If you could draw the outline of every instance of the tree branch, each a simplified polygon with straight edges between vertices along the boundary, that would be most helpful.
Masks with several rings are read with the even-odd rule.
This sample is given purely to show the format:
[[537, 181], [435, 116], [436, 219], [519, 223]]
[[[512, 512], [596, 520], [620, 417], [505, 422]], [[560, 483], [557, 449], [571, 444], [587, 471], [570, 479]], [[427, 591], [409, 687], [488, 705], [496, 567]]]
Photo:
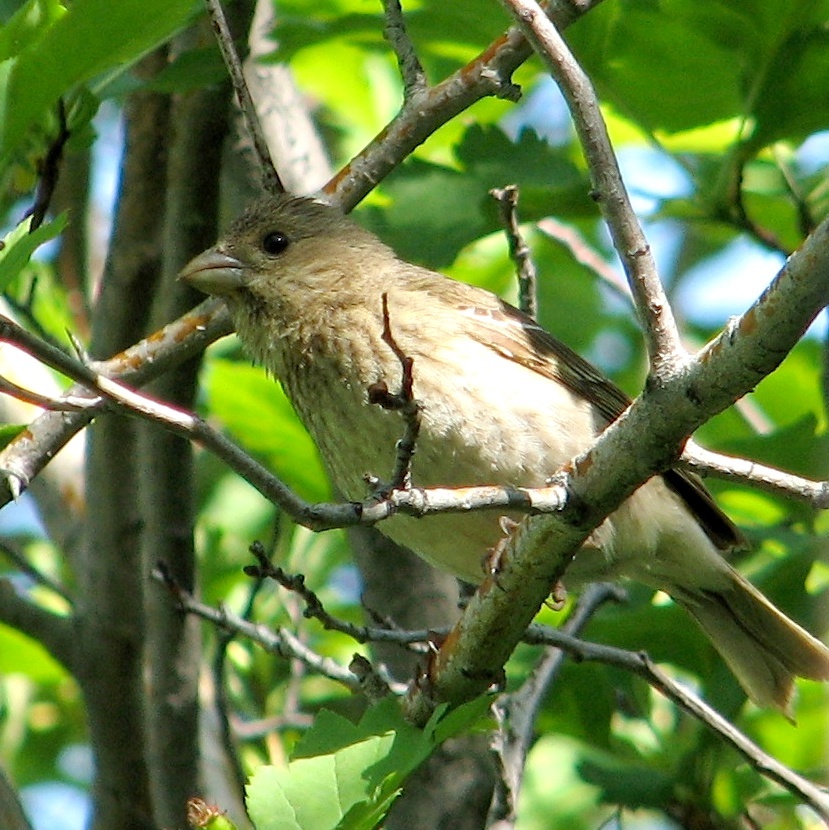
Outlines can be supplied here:
[[[520, 30], [513, 26], [465, 66], [437, 85], [412, 92], [405, 100], [398, 114], [365, 148], [328, 182], [324, 189], [340, 207], [347, 211], [352, 208], [416, 148], [438, 129], [482, 98], [492, 96], [516, 101], [521, 91], [511, 80], [512, 73], [533, 53]], [[561, 0], [551, 0], [543, 6], [562, 29], [599, 4], [600, 0], [581, 0], [577, 4]]]
[[514, 262], [517, 274], [519, 294], [518, 308], [533, 319], [537, 319], [538, 306], [537, 299], [537, 272], [529, 248], [520, 231], [517, 210], [519, 195], [517, 186], [509, 185], [503, 188], [491, 189], [490, 193], [498, 202], [501, 219], [507, 237], [510, 255]]
[[410, 695], [409, 710], [414, 722], [425, 723], [438, 701], [462, 702], [478, 695], [494, 680], [550, 590], [561, 578], [568, 563], [592, 530], [650, 476], [673, 465], [689, 435], [702, 423], [746, 393], [777, 367], [829, 299], [829, 218], [820, 225], [751, 308], [708, 346], [677, 375], [662, 385], [650, 386], [589, 448], [574, 459], [557, 478], [567, 498], [558, 514], [526, 518], [505, 543], [506, 563], [495, 579], [488, 577], [468, 605], [459, 622], [442, 647], [429, 672], [429, 683], [420, 684]]
[[[528, 754], [535, 736], [535, 727], [539, 709], [564, 664], [565, 652], [557, 646], [548, 645], [527, 680], [514, 693], [501, 696], [492, 707], [499, 725], [494, 741], [494, 750], [498, 759], [500, 771], [487, 821], [489, 830], [506, 830], [513, 827], [517, 818], [517, 806]], [[601, 583], [589, 586], [579, 599], [572, 613], [560, 630], [555, 630], [555, 634], [575, 639], [600, 607], [609, 600], [618, 600], [624, 596], [623, 590], [613, 584]]]
[[243, 635], [264, 648], [285, 658], [299, 660], [314, 672], [325, 676], [345, 686], [353, 691], [360, 691], [360, 680], [348, 669], [342, 666], [332, 659], [323, 657], [304, 645], [298, 637], [284, 628], [273, 629], [261, 624], [254, 623], [229, 611], [224, 607], [214, 608], [198, 601], [187, 591], [171, 582], [169, 576], [157, 568], [153, 573], [153, 578], [170, 589], [181, 610], [186, 613], [195, 615], [210, 622], [223, 630], [238, 635]]
[[55, 613], [37, 604], [27, 597], [17, 592], [9, 579], [0, 578], [0, 618], [5, 624], [17, 629], [38, 642], [60, 663], [72, 674], [77, 668], [75, 631], [72, 617]]
[[244, 74], [242, 67], [220, 0], [205, 0], [220, 50], [233, 86], [234, 91], [258, 160], [265, 190], [272, 193], [284, 192], [285, 188], [273, 163], [267, 143]]
[[680, 368], [686, 354], [681, 342], [673, 315], [659, 277], [649, 244], [635, 215], [626, 190], [592, 84], [572, 54], [556, 28], [535, 0], [501, 0], [502, 4], [512, 13], [521, 29], [558, 84], [568, 104], [590, 172], [596, 199], [599, 203], [628, 278], [640, 318], [644, 325], [652, 375], [658, 381]]
[[[169, 325], [106, 361], [92, 362], [85, 372], [83, 365], [58, 350], [45, 349], [43, 341], [34, 337], [8, 318], [0, 315], [0, 341], [14, 343], [59, 371], [79, 382], [62, 397], [76, 403], [89, 398], [89, 388], [94, 388], [93, 370], [139, 385], [198, 354], [212, 342], [232, 331], [229, 315], [223, 303], [211, 298]], [[84, 406], [83, 411], [68, 413], [62, 411], [44, 412], [0, 452], [0, 469], [3, 473], [0, 491], [0, 508], [20, 495], [43, 468], [72, 437], [85, 427], [107, 402], [95, 394]]]
[[658, 668], [644, 652], [635, 652], [567, 637], [558, 631], [551, 640], [541, 626], [531, 626], [526, 638], [527, 642], [552, 642], [580, 660], [593, 661], [616, 666], [641, 677], [680, 708], [704, 724], [748, 761], [760, 774], [777, 783], [807, 804], [825, 821], [829, 823], [829, 795], [820, 787], [805, 779], [766, 753], [724, 717], [689, 690]]
[[412, 95], [427, 88], [427, 82], [426, 75], [406, 30], [400, 0], [383, 0], [386, 21], [384, 29], [384, 35], [391, 45], [396, 55], [400, 72], [404, 85], [404, 99], [408, 99]]
[[678, 466], [703, 474], [743, 482], [770, 493], [803, 502], [817, 509], [829, 509], [829, 481], [815, 481], [743, 458], [730, 456], [707, 450], [689, 438]]

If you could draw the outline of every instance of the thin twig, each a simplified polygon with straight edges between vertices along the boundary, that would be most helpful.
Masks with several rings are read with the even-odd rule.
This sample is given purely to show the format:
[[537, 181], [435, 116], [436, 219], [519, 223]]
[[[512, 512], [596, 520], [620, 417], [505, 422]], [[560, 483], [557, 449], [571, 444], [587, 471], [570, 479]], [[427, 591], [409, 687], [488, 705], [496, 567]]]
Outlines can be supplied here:
[[64, 412], [81, 411], [85, 408], [82, 404], [78, 404], [66, 398], [55, 398], [25, 388], [0, 375], [0, 393], [8, 395], [20, 401], [40, 408]]
[[249, 621], [223, 607], [214, 608], [197, 601], [189, 592], [178, 586], [162, 568], [156, 568], [152, 575], [155, 580], [166, 586], [183, 612], [193, 614], [237, 635], [245, 636], [265, 649], [288, 659], [298, 659], [316, 673], [323, 675], [355, 691], [359, 689], [359, 681], [351, 672], [330, 658], [325, 658], [303, 644], [295, 635], [283, 628], [271, 629], [266, 626]]
[[61, 598], [70, 606], [74, 605], [74, 599], [66, 588], [60, 583], [47, 575], [32, 565], [22, 552], [18, 550], [8, 541], [0, 541], [0, 552], [22, 572], [32, 579], [35, 583], [46, 588]]
[[788, 161], [780, 151], [778, 146], [773, 146], [772, 151], [779, 170], [797, 210], [799, 229], [802, 236], [806, 237], [813, 231], [816, 225], [816, 221], [813, 215], [808, 201]]
[[67, 125], [65, 103], [63, 98], [59, 98], [57, 105], [58, 133], [50, 144], [46, 154], [40, 165], [35, 201], [27, 215], [31, 215], [30, 233], [34, 231], [41, 226], [48, 210], [57, 185], [64, 148], [71, 135]]
[[[502, 830], [514, 826], [518, 801], [528, 754], [535, 736], [535, 726], [538, 712], [564, 662], [564, 652], [556, 646], [548, 646], [530, 675], [516, 692], [501, 696], [493, 707], [499, 727], [494, 739], [494, 750], [499, 764], [499, 773], [487, 820], [487, 828]], [[579, 599], [572, 613], [559, 632], [576, 638], [599, 608], [609, 600], [620, 601], [624, 596], [622, 589], [615, 585], [601, 583], [588, 587]]]
[[619, 296], [630, 302], [630, 288], [620, 271], [608, 262], [587, 242], [575, 228], [551, 217], [546, 217], [538, 221], [537, 226], [538, 230], [566, 247], [575, 260], [591, 270], [608, 286]]
[[374, 703], [389, 695], [393, 691], [388, 679], [375, 669], [369, 660], [360, 654], [354, 654], [349, 664], [349, 669], [358, 679], [361, 685], [361, 691], [368, 699], [370, 703]]
[[[518, 488], [492, 486], [422, 489], [395, 489], [379, 499], [376, 494], [363, 503], [311, 503], [305, 501], [235, 444], [196, 415], [153, 399], [113, 379], [101, 374], [34, 338], [11, 321], [0, 316], [0, 339], [15, 343], [46, 364], [61, 371], [79, 384], [71, 390], [70, 401], [82, 411], [60, 414], [65, 418], [84, 418], [82, 426], [104, 407], [115, 405], [125, 413], [152, 421], [207, 448], [226, 463], [268, 499], [283, 508], [294, 521], [316, 531], [362, 524], [371, 525], [397, 512], [420, 516], [432, 513], [455, 512], [465, 513], [472, 509], [501, 510], [508, 507], [526, 511], [550, 512], [561, 507], [561, 495], [558, 487]], [[29, 480], [0, 453], [0, 468], [4, 468], [9, 488], [18, 487], [17, 496]]]
[[818, 481], [809, 479], [743, 458], [729, 456], [704, 449], [689, 438], [678, 465], [702, 474], [750, 484], [758, 489], [808, 504], [816, 509], [829, 509], [829, 481]]
[[[225, 673], [229, 647], [238, 634], [234, 631], [223, 627], [217, 639], [216, 653], [212, 665], [212, 670], [216, 700], [216, 710], [219, 718], [223, 747], [233, 770], [238, 791], [244, 800], [247, 777], [240, 757], [233, 740], [234, 730], [231, 724], [230, 711]], [[251, 621], [255, 601], [261, 588], [264, 584], [264, 580], [253, 580], [251, 584], [245, 604], [240, 615], [242, 619]]]
[[272, 563], [266, 555], [261, 543], [255, 542], [250, 546], [250, 551], [257, 560], [257, 565], [246, 566], [244, 570], [247, 575], [259, 579], [272, 579], [286, 589], [299, 596], [305, 605], [303, 617], [317, 619], [326, 630], [338, 631], [350, 637], [358, 643], [375, 642], [388, 642], [406, 646], [428, 642], [431, 633], [425, 630], [413, 631], [403, 631], [399, 629], [386, 629], [357, 625], [335, 617], [328, 612], [316, 593], [306, 586], [304, 574], [290, 574]]
[[272, 193], [279, 193], [285, 190], [274, 164], [247, 84], [239, 57], [221, 5], [220, 0], [205, 0], [220, 50], [230, 77], [232, 85], [258, 160], [265, 191]]
[[646, 653], [629, 651], [595, 643], [587, 643], [577, 638], [567, 638], [558, 631], [555, 637], [548, 639], [549, 632], [538, 626], [531, 626], [527, 633], [526, 642], [554, 643], [579, 659], [594, 661], [616, 666], [643, 678], [653, 687], [683, 710], [705, 725], [733, 748], [764, 776], [777, 783], [802, 800], [818, 813], [824, 821], [829, 821], [829, 794], [767, 754], [740, 731], [728, 720], [680, 683], [674, 680], [651, 661]]
[[652, 373], [657, 376], [670, 375], [684, 363], [686, 355], [647, 240], [630, 203], [593, 86], [553, 24], [535, 0], [501, 0], [502, 4], [512, 13], [521, 29], [556, 80], [568, 104], [593, 181], [594, 196], [599, 203], [628, 278], [638, 311], [644, 325]]
[[60, 349], [59, 340], [42, 323], [34, 309], [38, 283], [38, 277], [36, 271], [28, 287], [25, 298], [20, 301], [8, 291], [3, 294], [3, 301], [8, 308], [16, 317], [24, 322], [28, 329], [42, 339]]
[[420, 415], [421, 406], [413, 395], [413, 358], [405, 354], [396, 341], [392, 332], [388, 304], [388, 295], [384, 292], [382, 296], [382, 309], [383, 323], [382, 340], [391, 348], [401, 366], [401, 383], [399, 392], [391, 393], [383, 380], [371, 385], [368, 391], [368, 401], [389, 410], [401, 412], [405, 425], [404, 434], [396, 445], [396, 461], [392, 479], [388, 488], [381, 487], [381, 494], [385, 495], [384, 490], [409, 490], [412, 485], [412, 463], [421, 426]]
[[407, 33], [401, 6], [399, 0], [383, 0], [385, 15], [384, 35], [391, 45], [395, 52], [403, 81], [404, 87], [404, 98], [408, 99], [413, 95], [424, 90], [427, 85], [425, 72], [418, 58], [412, 42]]
[[519, 290], [519, 309], [533, 319], [536, 319], [538, 310], [537, 293], [537, 272], [528, 246], [520, 230], [517, 212], [519, 193], [518, 186], [509, 185], [503, 188], [491, 189], [490, 193], [498, 202], [501, 219], [507, 237], [510, 254], [516, 267]]
[[759, 225], [750, 217], [746, 208], [744, 196], [744, 182], [747, 159], [743, 151], [737, 150], [737, 157], [734, 161], [733, 180], [729, 188], [731, 197], [729, 203], [723, 207], [722, 211], [726, 220], [731, 224], [744, 232], [768, 249], [778, 252], [788, 257], [793, 251], [784, 245], [779, 237], [772, 231]]
[[[220, 300], [210, 298], [166, 327], [106, 361], [93, 364], [96, 371], [139, 385], [196, 355], [210, 343], [232, 330], [228, 311]], [[91, 421], [97, 412], [108, 404], [101, 396], [84, 411], [68, 413], [63, 411], [45, 412], [36, 419], [0, 452], [0, 507], [19, 496], [52, 457]], [[39, 341], [27, 338], [25, 330], [7, 317], [0, 315], [0, 340], [18, 345], [41, 361], [56, 368], [41, 349]], [[90, 396], [86, 384], [79, 384], [68, 391], [63, 400]]]

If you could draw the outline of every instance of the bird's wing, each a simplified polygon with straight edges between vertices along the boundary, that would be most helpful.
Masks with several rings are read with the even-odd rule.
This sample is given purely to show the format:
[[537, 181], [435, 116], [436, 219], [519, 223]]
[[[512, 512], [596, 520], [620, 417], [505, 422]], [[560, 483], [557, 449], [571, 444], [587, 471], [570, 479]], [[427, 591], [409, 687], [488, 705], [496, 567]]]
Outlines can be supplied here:
[[[510, 305], [500, 302], [486, 306], [466, 306], [464, 311], [475, 318], [477, 325], [469, 328], [471, 332], [485, 333], [485, 344], [502, 356], [521, 364], [554, 381], [562, 383], [576, 394], [590, 401], [608, 424], [617, 419], [631, 403], [631, 399], [616, 385], [570, 348], [553, 337], [528, 317]], [[689, 472], [672, 469], [661, 474], [666, 483], [685, 503], [688, 508], [696, 517], [712, 542], [722, 551], [745, 547], [747, 542], [734, 524], [719, 508], [699, 477]]]

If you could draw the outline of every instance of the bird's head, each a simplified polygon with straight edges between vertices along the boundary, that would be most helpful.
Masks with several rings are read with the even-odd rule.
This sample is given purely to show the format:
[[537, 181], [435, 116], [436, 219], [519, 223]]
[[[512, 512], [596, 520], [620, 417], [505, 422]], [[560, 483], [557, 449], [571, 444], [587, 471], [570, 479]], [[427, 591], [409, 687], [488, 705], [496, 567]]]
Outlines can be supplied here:
[[372, 234], [362, 228], [335, 208], [311, 198], [282, 194], [263, 198], [255, 202], [233, 223], [224, 236], [215, 246], [191, 260], [178, 277], [205, 293], [226, 297], [232, 308], [238, 303], [258, 303], [307, 302], [319, 291], [335, 294], [368, 287], [364, 282], [376, 273], [384, 271], [383, 264], [396, 261], [393, 252]]

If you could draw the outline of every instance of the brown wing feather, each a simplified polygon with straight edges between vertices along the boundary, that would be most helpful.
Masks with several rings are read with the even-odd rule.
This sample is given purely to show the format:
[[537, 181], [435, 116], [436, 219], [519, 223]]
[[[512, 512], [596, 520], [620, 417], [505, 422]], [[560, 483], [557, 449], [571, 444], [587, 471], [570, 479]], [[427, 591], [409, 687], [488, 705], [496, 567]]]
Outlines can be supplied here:
[[[533, 320], [508, 304], [501, 302], [498, 307], [469, 309], [478, 319], [487, 318], [495, 325], [489, 327], [487, 344], [503, 355], [557, 382], [561, 382], [577, 394], [590, 400], [608, 424], [618, 418], [631, 403], [631, 399], [618, 387], [578, 354], [537, 325]], [[671, 469], [662, 474], [666, 483], [685, 503], [718, 549], [727, 550], [746, 546], [746, 541], [738, 529], [716, 504], [699, 477], [692, 473]]]

